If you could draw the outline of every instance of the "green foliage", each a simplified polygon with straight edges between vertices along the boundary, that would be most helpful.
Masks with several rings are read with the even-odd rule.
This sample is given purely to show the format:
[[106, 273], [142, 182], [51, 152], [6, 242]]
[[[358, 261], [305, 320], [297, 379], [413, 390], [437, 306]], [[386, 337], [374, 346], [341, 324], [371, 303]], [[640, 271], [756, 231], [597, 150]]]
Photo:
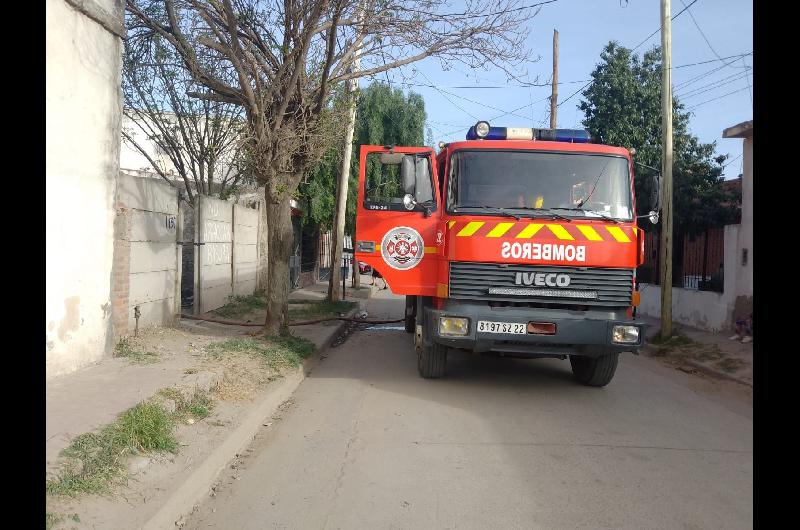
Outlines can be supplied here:
[[[658, 47], [645, 53], [641, 59], [630, 50], [612, 41], [601, 52], [601, 61], [592, 73], [592, 82], [582, 94], [585, 99], [578, 106], [584, 113], [583, 125], [590, 131], [595, 142], [636, 149], [635, 161], [657, 168], [661, 168], [661, 53]], [[734, 222], [740, 200], [734, 193], [722, 187], [722, 164], [728, 155], [714, 157], [715, 143], [703, 144], [689, 132], [689, 120], [691, 115], [677, 99], [673, 98], [673, 160], [674, 224], [675, 233], [697, 234], [708, 228]], [[638, 215], [646, 214], [651, 180], [645, 176], [651, 172], [637, 168], [636, 190]]]
[[254, 294], [246, 296], [230, 296], [227, 304], [213, 311], [216, 314], [227, 318], [239, 316], [267, 308], [267, 302], [265, 296]]
[[153, 402], [143, 402], [126, 411], [113, 423], [103, 428], [100, 432], [81, 434], [61, 454], [67, 458], [55, 476], [46, 482], [46, 493], [56, 495], [76, 495], [82, 493], [99, 493], [108, 491], [110, 485], [121, 478], [125, 472], [124, 459], [129, 456], [149, 452], [177, 452], [178, 444], [172, 433], [174, 426], [174, 419], [161, 404]]
[[[393, 89], [387, 83], [376, 82], [360, 92], [358, 98], [349, 183], [345, 232], [352, 233], [355, 225], [360, 145], [386, 145], [423, 146], [425, 141], [425, 127], [426, 113], [422, 96], [412, 91], [405, 95], [401, 89]], [[314, 222], [324, 229], [332, 227], [336, 203], [336, 184], [340, 170], [343, 149], [341, 145], [336, 145], [328, 150], [305, 183], [300, 185], [299, 192], [302, 201], [307, 204], [309, 214], [303, 222]], [[334, 96], [333, 105], [343, 109], [348, 104], [345, 95], [341, 93]]]
[[303, 360], [314, 353], [315, 347], [313, 343], [303, 338], [288, 335], [286, 336], [274, 336], [266, 337], [266, 341], [253, 338], [238, 338], [211, 344], [206, 347], [206, 352], [215, 358], [219, 358], [230, 352], [242, 352], [261, 357], [270, 368], [277, 370], [287, 367], [298, 367]]
[[337, 316], [348, 312], [356, 306], [356, 302], [343, 300], [333, 302], [328, 299], [320, 300], [302, 301], [302, 307], [289, 307], [289, 316], [291, 321], [325, 317], [332, 316]]

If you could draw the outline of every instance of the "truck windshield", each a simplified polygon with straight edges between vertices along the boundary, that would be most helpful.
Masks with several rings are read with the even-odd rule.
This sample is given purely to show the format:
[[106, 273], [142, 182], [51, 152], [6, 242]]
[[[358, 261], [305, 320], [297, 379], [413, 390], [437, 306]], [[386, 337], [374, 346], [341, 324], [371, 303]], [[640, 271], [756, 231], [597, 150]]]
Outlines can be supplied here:
[[487, 208], [500, 208], [524, 215], [535, 215], [537, 210], [550, 210], [564, 216], [597, 218], [608, 217], [620, 220], [632, 220], [631, 189], [628, 162], [623, 156], [522, 151], [459, 150], [451, 155], [447, 186], [447, 211], [453, 213], [485, 213]]

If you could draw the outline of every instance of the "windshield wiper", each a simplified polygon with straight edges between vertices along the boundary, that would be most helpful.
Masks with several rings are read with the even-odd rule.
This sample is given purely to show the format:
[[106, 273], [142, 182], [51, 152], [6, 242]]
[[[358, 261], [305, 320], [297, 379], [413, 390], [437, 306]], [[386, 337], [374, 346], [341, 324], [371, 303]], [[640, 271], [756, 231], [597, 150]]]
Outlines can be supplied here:
[[512, 217], [517, 220], [521, 220], [521, 216], [508, 211], [504, 208], [482, 205], [476, 207], [487, 210], [491, 210], [493, 214], [494, 213], [503, 216]]
[[545, 215], [570, 222], [573, 220], [568, 217], [550, 211], [557, 208], [545, 208], [523, 207], [514, 207], [513, 210], [521, 210], [530, 211], [541, 212]]
[[617, 223], [621, 223], [622, 221], [618, 219], [613, 218], [602, 213], [594, 210], [590, 210], [582, 208], [555, 207], [551, 209], [554, 209], [568, 211], [577, 211], [585, 213], [589, 213], [594, 214], [604, 219]]

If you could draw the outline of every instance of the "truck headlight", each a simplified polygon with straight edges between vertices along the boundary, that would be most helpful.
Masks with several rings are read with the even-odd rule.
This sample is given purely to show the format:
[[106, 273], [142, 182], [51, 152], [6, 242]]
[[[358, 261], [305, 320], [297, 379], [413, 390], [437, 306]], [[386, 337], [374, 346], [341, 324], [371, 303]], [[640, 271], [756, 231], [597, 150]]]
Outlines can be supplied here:
[[615, 325], [612, 329], [612, 342], [620, 344], [634, 344], [639, 342], [639, 336], [640, 332], [638, 326], [626, 325]]
[[458, 317], [449, 317], [443, 316], [439, 318], [439, 335], [462, 336], [467, 335], [469, 331], [469, 319]]

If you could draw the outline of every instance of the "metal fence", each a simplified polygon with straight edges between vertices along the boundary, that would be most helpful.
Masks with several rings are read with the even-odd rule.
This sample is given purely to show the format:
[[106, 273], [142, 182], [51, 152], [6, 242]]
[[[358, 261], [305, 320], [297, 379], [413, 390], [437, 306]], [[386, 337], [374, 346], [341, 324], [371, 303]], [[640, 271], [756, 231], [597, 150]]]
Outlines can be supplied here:
[[[673, 287], [704, 291], [722, 292], [724, 281], [724, 227], [709, 229], [698, 235], [683, 234], [674, 238], [673, 255]], [[645, 233], [645, 261], [637, 270], [637, 278], [638, 282], [660, 285], [660, 234], [654, 231]]]

